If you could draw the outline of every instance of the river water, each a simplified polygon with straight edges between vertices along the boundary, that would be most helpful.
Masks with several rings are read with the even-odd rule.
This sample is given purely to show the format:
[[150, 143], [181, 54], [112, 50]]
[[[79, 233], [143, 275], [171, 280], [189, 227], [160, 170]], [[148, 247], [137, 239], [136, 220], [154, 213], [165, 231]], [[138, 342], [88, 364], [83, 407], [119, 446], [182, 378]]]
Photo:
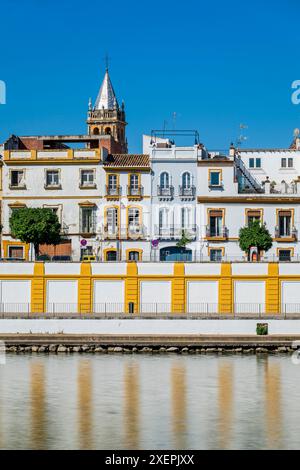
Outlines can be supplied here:
[[256, 356], [228, 355], [197, 355], [189, 356], [167, 355], [93, 355], [89, 354], [55, 355], [19, 355], [7, 354], [6, 365], [0, 365], [0, 448], [5, 449], [227, 449], [300, 449], [300, 366], [294, 365], [288, 355], [264, 355]]

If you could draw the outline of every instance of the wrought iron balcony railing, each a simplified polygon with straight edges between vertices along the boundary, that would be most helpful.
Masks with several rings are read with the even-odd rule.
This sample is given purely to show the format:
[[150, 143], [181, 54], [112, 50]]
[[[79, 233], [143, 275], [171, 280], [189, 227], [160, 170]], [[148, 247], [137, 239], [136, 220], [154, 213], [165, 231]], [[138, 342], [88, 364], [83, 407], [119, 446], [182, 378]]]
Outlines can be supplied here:
[[158, 197], [163, 198], [173, 198], [174, 196], [174, 187], [172, 186], [162, 186], [158, 185], [157, 188], [157, 193]]
[[275, 228], [275, 238], [278, 239], [290, 239], [297, 240], [298, 231], [297, 230], [295, 227], [291, 227], [293, 228], [289, 230], [280, 230], [280, 229], [277, 225]]
[[144, 193], [144, 187], [142, 186], [129, 186], [131, 185], [127, 186], [127, 195], [130, 197], [143, 197]]
[[184, 236], [191, 240], [194, 240], [196, 236], [197, 229], [196, 225], [191, 225], [184, 227], [180, 225], [170, 225], [168, 226], [155, 226], [155, 236], [161, 239], [181, 239], [183, 235]]
[[120, 197], [122, 194], [122, 190], [121, 186], [113, 186], [115, 187], [107, 186], [106, 184], [106, 196], [113, 197]]
[[193, 185], [188, 187], [179, 185], [179, 196], [181, 197], [185, 197], [194, 198], [196, 193], [196, 187]]
[[147, 235], [146, 227], [142, 224], [131, 224], [127, 226], [115, 226], [105, 225], [102, 231], [103, 239], [120, 240], [133, 239], [131, 240], [145, 239]]
[[216, 227], [206, 226], [206, 237], [209, 238], [228, 238], [228, 228], [224, 225], [220, 227]]

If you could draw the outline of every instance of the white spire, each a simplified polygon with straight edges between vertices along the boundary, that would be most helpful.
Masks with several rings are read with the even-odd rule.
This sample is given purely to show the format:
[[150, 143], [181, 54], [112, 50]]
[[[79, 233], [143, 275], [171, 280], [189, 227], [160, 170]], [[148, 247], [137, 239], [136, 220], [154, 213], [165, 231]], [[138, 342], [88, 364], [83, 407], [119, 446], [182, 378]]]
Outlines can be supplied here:
[[100, 90], [96, 100], [94, 109], [96, 110], [107, 109], [113, 109], [118, 106], [118, 104], [112, 84], [109, 76], [108, 69], [106, 69], [106, 71]]

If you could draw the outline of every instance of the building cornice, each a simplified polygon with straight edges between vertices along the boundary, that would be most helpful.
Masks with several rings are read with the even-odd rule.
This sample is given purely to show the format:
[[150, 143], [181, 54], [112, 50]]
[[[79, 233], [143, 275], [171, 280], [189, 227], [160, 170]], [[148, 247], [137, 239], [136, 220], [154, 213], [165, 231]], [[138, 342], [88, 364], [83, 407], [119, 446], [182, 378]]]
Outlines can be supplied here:
[[278, 196], [274, 197], [263, 196], [220, 196], [213, 197], [209, 196], [198, 196], [197, 201], [199, 203], [220, 203], [222, 204], [227, 203], [254, 204], [252, 203], [259, 204], [272, 204], [276, 203], [283, 204], [300, 204], [300, 197], [282, 197]]

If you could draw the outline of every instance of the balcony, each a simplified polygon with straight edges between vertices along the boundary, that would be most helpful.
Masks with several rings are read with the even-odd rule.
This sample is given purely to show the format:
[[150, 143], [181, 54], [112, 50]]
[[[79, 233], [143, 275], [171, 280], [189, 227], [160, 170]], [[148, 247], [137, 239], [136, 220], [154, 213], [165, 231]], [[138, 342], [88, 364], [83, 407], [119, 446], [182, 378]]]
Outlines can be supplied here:
[[219, 228], [220, 227], [216, 227], [206, 226], [206, 238], [209, 240], [224, 240], [228, 239], [228, 228], [224, 225]]
[[142, 186], [127, 186], [127, 194], [128, 198], [135, 199], [142, 199], [144, 194], [144, 187]]
[[187, 187], [179, 185], [179, 196], [183, 199], [194, 199], [195, 197], [196, 192], [196, 188], [194, 185]]
[[158, 185], [157, 188], [157, 196], [162, 200], [168, 200], [173, 199], [174, 195], [174, 187], [172, 186], [168, 186], [166, 187]]
[[136, 240], [145, 239], [147, 235], [146, 228], [143, 224], [133, 224], [135, 225], [121, 226], [111, 226], [107, 225], [103, 226], [102, 234], [104, 240]]
[[279, 227], [277, 225], [275, 228], [275, 240], [278, 242], [293, 242], [297, 241], [298, 236], [298, 232], [296, 228], [294, 227], [290, 230], [281, 231]]
[[168, 226], [155, 226], [155, 237], [162, 239], [169, 240], [180, 240], [182, 237], [184, 235], [191, 240], [194, 240], [196, 237], [197, 228], [196, 225], [192, 225], [185, 227], [180, 226], [182, 225], [170, 225]]
[[117, 186], [111, 187], [106, 185], [106, 192], [105, 197], [109, 199], [118, 199], [120, 198], [122, 194], [122, 190], [121, 186]]

